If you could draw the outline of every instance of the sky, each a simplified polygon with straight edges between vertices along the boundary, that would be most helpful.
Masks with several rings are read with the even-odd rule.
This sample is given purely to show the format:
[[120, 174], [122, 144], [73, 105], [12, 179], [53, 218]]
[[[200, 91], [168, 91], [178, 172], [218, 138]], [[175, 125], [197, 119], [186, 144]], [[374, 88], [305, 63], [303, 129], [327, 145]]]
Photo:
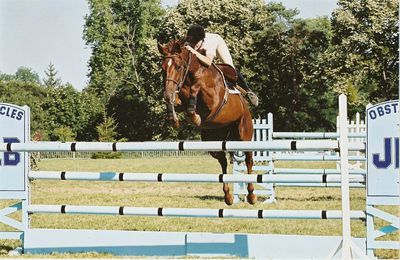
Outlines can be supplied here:
[[[82, 38], [83, 33], [84, 17], [88, 12], [88, 5], [86, 0], [0, 0], [0, 71], [9, 74], [14, 74], [20, 66], [27, 67], [38, 73], [41, 79], [45, 78], [45, 72], [50, 63], [54, 64], [63, 83], [71, 83], [76, 89], [81, 90], [85, 87], [88, 81], [87, 75], [88, 71], [87, 65], [91, 52]], [[310, 18], [330, 14], [336, 6], [336, 0], [275, 0], [275, 2], [281, 2], [288, 8], [297, 8], [300, 12], [299, 18]], [[175, 6], [179, 0], [161, 0], [163, 6]]]

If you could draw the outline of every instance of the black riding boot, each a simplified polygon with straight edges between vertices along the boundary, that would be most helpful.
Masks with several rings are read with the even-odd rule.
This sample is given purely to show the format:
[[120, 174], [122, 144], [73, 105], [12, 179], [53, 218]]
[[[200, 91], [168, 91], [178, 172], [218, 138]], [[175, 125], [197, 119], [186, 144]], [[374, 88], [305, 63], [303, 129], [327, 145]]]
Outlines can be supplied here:
[[254, 106], [258, 106], [258, 98], [256, 94], [249, 88], [243, 76], [237, 68], [236, 71], [238, 76], [237, 83], [240, 87], [246, 91], [246, 96], [249, 100]]

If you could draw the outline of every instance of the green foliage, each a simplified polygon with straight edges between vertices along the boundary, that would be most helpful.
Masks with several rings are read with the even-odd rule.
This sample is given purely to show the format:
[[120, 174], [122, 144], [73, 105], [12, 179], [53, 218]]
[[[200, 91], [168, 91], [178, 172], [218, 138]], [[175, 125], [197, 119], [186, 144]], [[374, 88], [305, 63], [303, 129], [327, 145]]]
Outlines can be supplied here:
[[330, 62], [329, 65], [329, 81], [335, 93], [345, 93], [349, 95], [349, 102], [360, 109], [370, 102], [374, 103], [380, 101], [392, 99], [396, 99], [398, 94], [398, 79], [399, 75], [398, 50], [398, 18], [399, 2], [396, 0], [338, 0], [339, 8], [334, 11], [332, 19], [332, 24], [334, 32], [332, 51], [329, 57]]
[[55, 128], [54, 131], [54, 135], [57, 139], [57, 141], [66, 142], [74, 141], [76, 137], [76, 135], [72, 130], [70, 127], [65, 126], [63, 127]]
[[161, 10], [159, 1], [155, 0], [148, 1], [130, 0], [118, 0], [114, 1], [106, 0], [89, 0], [90, 13], [86, 18], [84, 37], [88, 45], [92, 47], [92, 55], [89, 61], [90, 70], [89, 74], [90, 78], [90, 82], [89, 89], [107, 100], [111, 97], [119, 86], [126, 85], [139, 89], [140, 87], [140, 81], [138, 69], [142, 65], [139, 61], [143, 46], [144, 39], [154, 34], [155, 29], [153, 25], [157, 24]]
[[90, 93], [94, 93], [102, 99], [107, 109], [108, 115], [114, 115], [118, 126], [118, 137], [125, 137], [131, 140], [150, 140], [153, 136], [158, 135], [165, 130], [159, 128], [159, 123], [163, 115], [162, 91], [160, 78], [159, 57], [154, 36], [158, 29], [163, 12], [159, 0], [143, 1], [134, 0], [122, 1], [90, 0], [90, 13], [86, 18], [84, 37], [88, 45], [92, 47], [92, 56], [89, 62], [90, 70], [90, 83], [87, 89]]
[[19, 67], [15, 74], [15, 80], [16, 80], [24, 82], [28, 82], [40, 84], [40, 80], [38, 74], [31, 69], [32, 68], [23, 67]]
[[[105, 115], [104, 114], [103, 122], [97, 126], [96, 125], [96, 129], [98, 134], [98, 140], [101, 142], [116, 142], [116, 136], [117, 134], [116, 129], [117, 125], [113, 117], [109, 117]], [[115, 159], [122, 158], [122, 153], [118, 152], [98, 152], [100, 153], [95, 153], [90, 157], [93, 159]], [[125, 139], [121, 139], [123, 140], [117, 140], [120, 141], [125, 141]]]
[[46, 113], [46, 128], [49, 133], [50, 140], [55, 140], [58, 138], [54, 133], [55, 129], [62, 127], [69, 127], [76, 136], [78, 140], [93, 140], [96, 135], [93, 123], [97, 121], [100, 116], [100, 112], [101, 106], [97, 99], [88, 93], [81, 93], [74, 89], [72, 85], [68, 84], [55, 88], [49, 88], [47, 92], [47, 96], [42, 106]]
[[10, 103], [17, 105], [22, 106], [26, 105], [30, 107], [31, 115], [31, 133], [35, 133], [37, 131], [46, 132], [46, 128], [44, 127], [46, 120], [46, 114], [42, 107], [42, 103], [46, 96], [46, 89], [37, 83], [31, 82], [19, 81], [15, 80], [15, 76], [3, 74], [0, 81], [0, 102]]
[[31, 110], [31, 131], [33, 140], [60, 140], [73, 139], [91, 141], [95, 139], [97, 135], [95, 127], [101, 119], [101, 112], [104, 107], [100, 102], [98, 98], [86, 91], [78, 92], [71, 84], [61, 85], [54, 68], [50, 63], [48, 78], [44, 82], [56, 83], [45, 86], [38, 83], [37, 73], [28, 68], [20, 68], [15, 75], [11, 75], [0, 73], [0, 102], [12, 103], [21, 106], [28, 105]]
[[55, 64], [50, 63], [45, 72], [47, 78], [43, 80], [45, 86], [52, 88], [55, 88], [60, 86], [61, 84], [61, 79], [57, 77], [57, 73], [58, 73], [54, 65]]
[[40, 84], [40, 80], [38, 74], [31, 69], [32, 68], [23, 67], [19, 67], [14, 75], [3, 73], [0, 70], [0, 81], [18, 81], [28, 83], [33, 83]]
[[292, 131], [296, 129], [303, 131], [311, 131], [320, 128], [329, 130], [334, 127], [336, 116], [329, 116], [336, 113], [335, 108], [329, 101], [331, 96], [328, 92], [328, 87], [324, 82], [324, 74], [321, 70], [323, 62], [322, 56], [330, 46], [331, 34], [329, 20], [324, 18], [301, 20], [293, 18], [293, 14], [276, 7], [274, 13], [280, 19], [256, 34], [253, 53], [250, 60], [249, 67], [254, 64], [252, 82], [262, 98], [262, 105], [255, 110], [257, 116], [264, 117], [269, 112], [274, 113], [274, 128], [281, 131]]
[[95, 127], [97, 128], [96, 129], [98, 134], [98, 140], [101, 142], [115, 142], [116, 132], [116, 124], [114, 118], [105, 116], [104, 118], [104, 122]]

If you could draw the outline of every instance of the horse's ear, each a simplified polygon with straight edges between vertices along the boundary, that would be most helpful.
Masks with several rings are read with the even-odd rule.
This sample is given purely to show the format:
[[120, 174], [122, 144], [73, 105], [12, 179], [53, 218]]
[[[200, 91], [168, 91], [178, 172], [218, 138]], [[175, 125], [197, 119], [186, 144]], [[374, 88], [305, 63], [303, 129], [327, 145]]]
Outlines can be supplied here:
[[157, 41], [157, 46], [160, 53], [164, 55], [166, 55], [167, 54], [166, 47], [165, 47], [158, 42]]

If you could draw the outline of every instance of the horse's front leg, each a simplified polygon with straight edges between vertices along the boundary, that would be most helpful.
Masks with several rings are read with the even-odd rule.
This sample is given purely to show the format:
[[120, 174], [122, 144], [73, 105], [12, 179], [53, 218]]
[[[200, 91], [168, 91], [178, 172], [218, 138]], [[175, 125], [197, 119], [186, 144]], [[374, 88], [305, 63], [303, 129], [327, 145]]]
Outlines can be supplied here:
[[201, 124], [201, 118], [197, 112], [196, 113], [197, 107], [197, 97], [199, 92], [201, 88], [201, 85], [199, 84], [195, 84], [190, 87], [190, 94], [188, 103], [188, 107], [187, 116], [190, 121], [194, 123], [195, 126], [200, 126]]
[[[247, 199], [248, 203], [253, 204], [255, 204], [257, 199], [255, 194], [254, 193], [254, 187], [253, 183], [249, 183], [247, 187], [248, 192]], [[253, 161], [253, 156], [252, 152], [245, 152], [245, 160], [247, 169], [247, 173], [250, 174], [252, 173]]]
[[[219, 152], [211, 152], [211, 154], [213, 157], [217, 159], [221, 167], [222, 171], [223, 174], [227, 174], [227, 166], [228, 166], [226, 157], [225, 152], [221, 151]], [[223, 183], [224, 199], [226, 204], [228, 205], [232, 205], [233, 203], [233, 196], [230, 192], [230, 189], [228, 183]]]

